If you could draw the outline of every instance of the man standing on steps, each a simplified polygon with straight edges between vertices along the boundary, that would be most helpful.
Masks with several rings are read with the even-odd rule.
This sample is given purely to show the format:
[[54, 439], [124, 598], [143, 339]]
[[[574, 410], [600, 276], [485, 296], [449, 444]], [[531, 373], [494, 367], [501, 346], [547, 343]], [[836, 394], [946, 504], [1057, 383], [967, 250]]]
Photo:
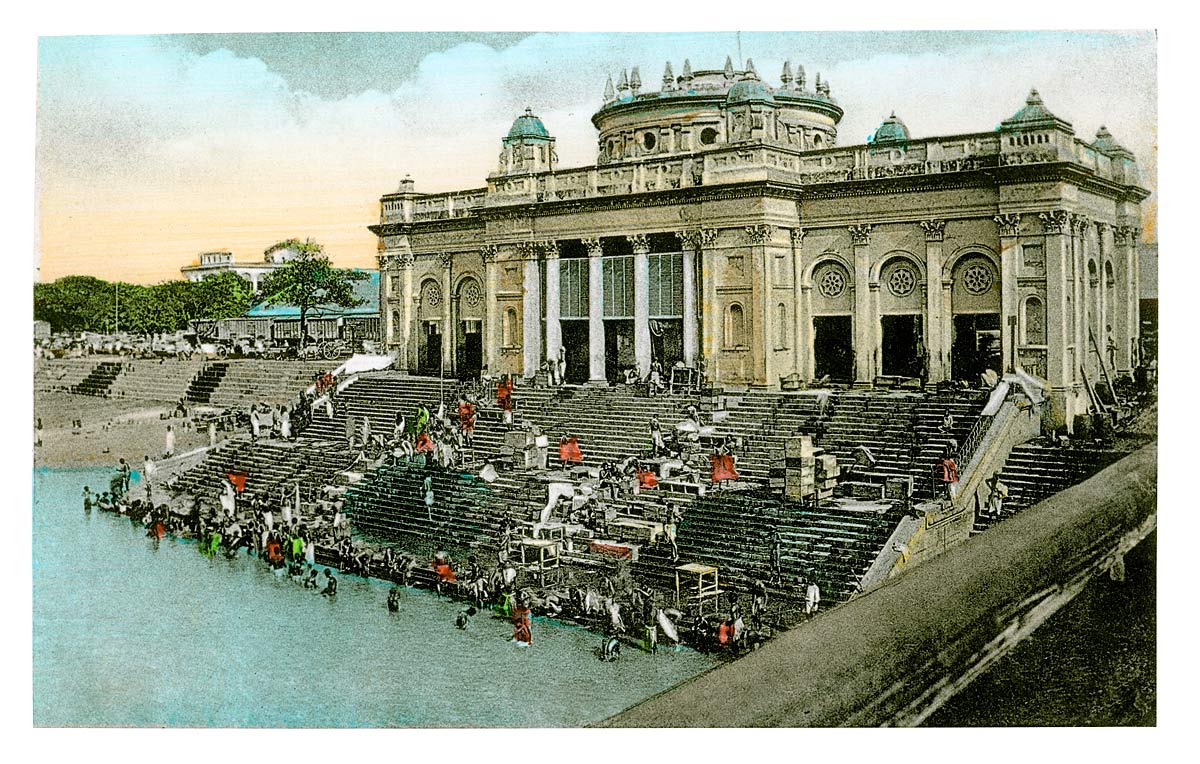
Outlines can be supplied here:
[[164, 455], [166, 458], [170, 458], [174, 455], [175, 445], [175, 433], [173, 429], [173, 425], [168, 424], [166, 429], [165, 442], [165, 448]]

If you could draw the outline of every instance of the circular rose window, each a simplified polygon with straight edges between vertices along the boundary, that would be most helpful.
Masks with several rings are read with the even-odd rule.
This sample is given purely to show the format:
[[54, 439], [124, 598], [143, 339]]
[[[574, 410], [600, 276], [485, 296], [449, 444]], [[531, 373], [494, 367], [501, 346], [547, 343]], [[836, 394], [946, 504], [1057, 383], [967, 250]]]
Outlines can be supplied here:
[[988, 267], [978, 264], [967, 266], [963, 273], [963, 284], [965, 288], [969, 293], [977, 295], [986, 293], [991, 287], [993, 283], [993, 276], [991, 271]]
[[913, 292], [916, 285], [916, 277], [912, 269], [904, 266], [900, 266], [892, 270], [887, 280], [889, 291], [894, 295], [898, 297], [904, 297], [909, 295]]
[[846, 285], [846, 279], [839, 269], [833, 268], [828, 268], [818, 277], [818, 288], [821, 294], [828, 298], [835, 298], [839, 296], [844, 292]]

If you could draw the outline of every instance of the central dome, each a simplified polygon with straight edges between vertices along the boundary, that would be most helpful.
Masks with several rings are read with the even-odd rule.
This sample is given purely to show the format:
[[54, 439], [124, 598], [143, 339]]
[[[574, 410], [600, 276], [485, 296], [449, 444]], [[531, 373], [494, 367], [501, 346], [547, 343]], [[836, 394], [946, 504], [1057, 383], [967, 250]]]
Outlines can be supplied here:
[[764, 83], [757, 79], [746, 78], [736, 83], [729, 88], [726, 100], [728, 105], [750, 102], [756, 102], [775, 103], [775, 99]]

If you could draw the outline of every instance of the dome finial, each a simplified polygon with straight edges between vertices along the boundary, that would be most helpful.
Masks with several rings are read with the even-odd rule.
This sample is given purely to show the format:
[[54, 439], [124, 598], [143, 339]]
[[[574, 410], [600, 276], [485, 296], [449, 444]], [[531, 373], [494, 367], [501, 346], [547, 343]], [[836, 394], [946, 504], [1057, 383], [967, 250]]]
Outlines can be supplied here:
[[782, 71], [781, 78], [781, 82], [784, 89], [789, 89], [791, 83], [793, 79], [792, 74], [790, 60], [785, 60]]
[[608, 75], [604, 92], [604, 100], [607, 104], [615, 99], [615, 90], [611, 75]]
[[728, 54], [726, 60], [723, 71], [726, 79], [729, 80], [733, 79], [734, 75], [734, 70], [731, 58]]
[[754, 79], [759, 79], [753, 63], [752, 59], [748, 58], [746, 60], [746, 72], [747, 76]]
[[803, 91], [806, 86], [806, 75], [804, 67], [801, 65], [797, 65], [795, 81], [796, 89]]
[[633, 93], [636, 95], [642, 84], [638, 68], [635, 65], [630, 72], [629, 85]]
[[668, 60], [666, 63], [662, 80], [662, 90], [667, 91], [674, 89], [674, 76], [672, 70], [671, 64]]
[[685, 83], [690, 83], [693, 77], [689, 59], [685, 58], [682, 72], [679, 79]]
[[627, 69], [623, 69], [617, 84], [617, 92], [623, 97], [630, 88]]

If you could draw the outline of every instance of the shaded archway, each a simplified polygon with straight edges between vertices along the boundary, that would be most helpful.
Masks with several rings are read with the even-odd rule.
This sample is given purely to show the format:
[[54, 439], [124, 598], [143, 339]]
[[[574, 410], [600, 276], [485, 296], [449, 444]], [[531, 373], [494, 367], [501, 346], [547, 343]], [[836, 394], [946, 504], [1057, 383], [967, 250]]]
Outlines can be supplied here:
[[423, 281], [419, 292], [418, 323], [417, 371], [421, 374], [440, 375], [442, 371], [442, 347], [444, 331], [443, 322], [443, 291], [439, 283], [431, 278]]
[[952, 270], [951, 305], [952, 322], [951, 351], [951, 373], [953, 379], [977, 383], [982, 373], [989, 369], [998, 372], [1003, 372], [1001, 324], [1001, 286], [998, 266], [991, 257], [979, 252], [971, 252], [958, 257]]
[[483, 291], [479, 279], [472, 275], [461, 277], [456, 290], [455, 307], [455, 343], [454, 352], [456, 376], [461, 379], [476, 379], [481, 375], [483, 363], [483, 328], [486, 318], [486, 307]]

